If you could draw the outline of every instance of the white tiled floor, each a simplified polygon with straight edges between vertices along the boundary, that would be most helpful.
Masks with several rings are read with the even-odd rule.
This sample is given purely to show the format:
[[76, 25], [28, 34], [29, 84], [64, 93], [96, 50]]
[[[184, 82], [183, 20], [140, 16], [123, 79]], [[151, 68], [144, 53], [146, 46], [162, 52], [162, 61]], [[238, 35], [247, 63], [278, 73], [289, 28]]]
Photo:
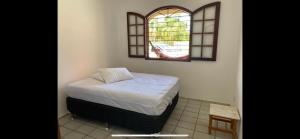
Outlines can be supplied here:
[[[211, 135], [208, 134], [208, 122], [209, 102], [189, 99], [184, 98], [180, 98], [175, 108], [162, 130], [160, 134], [171, 134], [169, 133], [178, 134], [189, 134], [189, 137], [184, 138], [197, 139], [230, 139], [233, 137], [227, 133], [217, 132], [213, 131]], [[59, 123], [60, 127], [61, 135], [63, 139], [110, 139], [115, 137], [111, 137], [111, 133], [118, 134], [130, 134], [134, 133], [137, 134], [137, 132], [117, 126], [111, 125], [110, 129], [106, 130], [105, 123], [98, 122], [94, 121], [90, 121], [87, 119], [83, 119], [78, 117], [72, 120], [71, 115], [67, 115], [59, 119]], [[226, 128], [230, 128], [229, 124], [213, 122], [213, 125], [216, 126]], [[123, 139], [118, 137], [115, 139]], [[171, 139], [168, 136], [167, 139]]]

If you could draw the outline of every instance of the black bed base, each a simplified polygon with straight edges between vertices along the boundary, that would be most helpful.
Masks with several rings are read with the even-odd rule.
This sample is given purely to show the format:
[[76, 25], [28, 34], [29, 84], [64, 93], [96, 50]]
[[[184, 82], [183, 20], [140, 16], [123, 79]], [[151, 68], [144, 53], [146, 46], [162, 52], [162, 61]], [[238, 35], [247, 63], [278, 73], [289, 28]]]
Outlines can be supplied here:
[[71, 113], [72, 114], [85, 118], [98, 121], [105, 122], [109, 124], [116, 125], [131, 129], [139, 132], [148, 134], [160, 132], [169, 117], [171, 113], [174, 109], [178, 101], [179, 93], [177, 93], [177, 95], [173, 98], [172, 102], [161, 115], [157, 116], [148, 115], [131, 111], [126, 110], [110, 106], [91, 102], [73, 98], [69, 97], [67, 97], [67, 108]]

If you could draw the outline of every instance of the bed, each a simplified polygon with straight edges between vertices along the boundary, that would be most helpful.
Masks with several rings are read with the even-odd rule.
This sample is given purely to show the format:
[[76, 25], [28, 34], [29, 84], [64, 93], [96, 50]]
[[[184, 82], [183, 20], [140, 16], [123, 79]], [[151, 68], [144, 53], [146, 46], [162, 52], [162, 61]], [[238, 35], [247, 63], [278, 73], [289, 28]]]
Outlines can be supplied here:
[[177, 103], [179, 95], [179, 81], [177, 77], [154, 74], [136, 73], [132, 72], [133, 79], [108, 84], [92, 78], [83, 79], [69, 84], [65, 89], [67, 96], [67, 109], [73, 114], [78, 116], [101, 121], [110, 124], [122, 126], [143, 133], [156, 133], [160, 132]]

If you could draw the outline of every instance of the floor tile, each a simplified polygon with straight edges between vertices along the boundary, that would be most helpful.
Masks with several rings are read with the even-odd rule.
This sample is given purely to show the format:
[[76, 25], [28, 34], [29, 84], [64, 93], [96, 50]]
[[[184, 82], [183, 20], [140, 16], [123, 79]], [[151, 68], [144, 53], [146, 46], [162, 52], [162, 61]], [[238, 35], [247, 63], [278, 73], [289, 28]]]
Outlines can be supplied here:
[[205, 133], [199, 132], [195, 132], [193, 138], [194, 139], [214, 139], [214, 135], [210, 135]]
[[172, 119], [168, 119], [166, 123], [166, 124], [171, 125], [175, 125], [176, 126], [178, 122], [178, 120]]
[[216, 131], [215, 135], [215, 139], [232, 139], [232, 135], [229, 133], [227, 133]]
[[199, 113], [198, 118], [199, 119], [209, 120], [209, 115], [207, 114]]
[[88, 122], [84, 124], [92, 127], [103, 129], [106, 129], [107, 128], [107, 124], [103, 122], [95, 121], [91, 121], [93, 122]]
[[75, 133], [74, 131], [70, 133], [63, 137], [63, 139], [84, 139], [82, 138], [86, 136], [86, 135], [76, 132]]
[[197, 100], [190, 100], [189, 99], [188, 104], [201, 105], [201, 101]]
[[188, 112], [190, 111], [184, 111], [182, 114], [182, 116], [189, 116], [195, 118], [199, 117], [198, 116], [198, 113]]
[[176, 127], [176, 125], [171, 125], [165, 124], [164, 127], [163, 127], [161, 132], [165, 133], [163, 134], [168, 133], [172, 133]]
[[112, 126], [111, 129], [111, 133], [114, 134], [131, 134], [132, 132], [132, 130], [125, 128], [117, 126]]
[[177, 126], [179, 127], [188, 129], [193, 130], [195, 129], [195, 125], [197, 124], [193, 123], [195, 124], [182, 121], [179, 121]]
[[190, 104], [190, 103], [186, 105], [186, 107], [190, 107], [199, 109], [201, 106], [200, 104]]
[[175, 114], [171, 114], [170, 117], [170, 119], [179, 120], [181, 116], [182, 115]]
[[200, 109], [199, 113], [209, 114], [209, 110], [202, 110]]
[[183, 121], [191, 123], [196, 123], [197, 122], [197, 118], [192, 117], [188, 116], [182, 116], [180, 120], [181, 121]]
[[173, 133], [174, 134], [188, 134], [190, 138], [191, 137], [193, 136], [193, 132], [195, 131], [187, 129], [179, 127], [176, 127]]
[[59, 119], [59, 125], [63, 125], [70, 121], [71, 121], [71, 117], [68, 113], [68, 115], [64, 116], [63, 117]]
[[209, 112], [210, 108], [202, 108], [201, 106], [200, 111]]
[[200, 109], [190, 107], [188, 108], [189, 107], [185, 108], [184, 112], [185, 111], [192, 112], [194, 113], [198, 113]]
[[209, 107], [205, 107], [201, 106], [200, 109], [200, 111], [209, 112], [210, 108]]
[[176, 107], [175, 107], [174, 111], [179, 111], [180, 112], [184, 111], [184, 108]]
[[176, 105], [177, 108], [177, 106], [180, 107], [185, 107], [186, 106], [188, 102], [186, 101], [182, 102], [184, 101], [178, 101]]
[[78, 129], [75, 130], [81, 133], [88, 134], [92, 132], [92, 131], [96, 129], [97, 128], [88, 125], [84, 125], [80, 126]]
[[172, 110], [174, 111], [170, 114], [174, 114], [181, 115], [183, 111], [183, 110]]
[[64, 136], [69, 133], [73, 131], [64, 127], [60, 126], [60, 132], [61, 136]]
[[70, 129], [74, 130], [78, 128], [83, 125], [82, 123], [74, 120], [73, 120], [69, 122], [64, 125], [64, 127]]
[[104, 131], [106, 130], [97, 129], [95, 130], [91, 133], [90, 132], [89, 136], [94, 137], [97, 139], [103, 139], [109, 135], [110, 135], [110, 132]]
[[177, 103], [187, 103], [189, 101], [186, 99], [179, 99]]
[[196, 125], [196, 129], [195, 129], [197, 132], [208, 133], [208, 126]]
[[[184, 98], [180, 97], [176, 106], [160, 133], [163, 134], [189, 134], [189, 138], [188, 136], [187, 139], [214, 139], [215, 134], [217, 139], [226, 139], [231, 138], [231, 134], [221, 133], [216, 133], [214, 130], [212, 135], [208, 135], [208, 115], [210, 107], [210, 102]], [[111, 137], [111, 133], [118, 134], [130, 134], [132, 133], [137, 134], [138, 132], [128, 129], [111, 125], [111, 128], [109, 130], [105, 130], [106, 124], [101, 122], [93, 121], [89, 121], [85, 119], [79, 117], [75, 117], [74, 120], [71, 120], [71, 116], [70, 114], [59, 119], [59, 125], [63, 125], [60, 128], [62, 137], [78, 139], [76, 138], [97, 139], [111, 139], [116, 137]], [[219, 123], [218, 126], [221, 127], [225, 127], [225, 123]], [[159, 137], [158, 139], [170, 139], [170, 137]], [[217, 122], [213, 121], [213, 125], [217, 126]], [[128, 138], [123, 138], [119, 137], [119, 139], [130, 139]], [[227, 124], [229, 127], [231, 125]]]
[[209, 122], [209, 120], [198, 119], [197, 122], [198, 125], [208, 126]]
[[90, 136], [86, 136], [82, 139], [97, 139], [95, 138]]

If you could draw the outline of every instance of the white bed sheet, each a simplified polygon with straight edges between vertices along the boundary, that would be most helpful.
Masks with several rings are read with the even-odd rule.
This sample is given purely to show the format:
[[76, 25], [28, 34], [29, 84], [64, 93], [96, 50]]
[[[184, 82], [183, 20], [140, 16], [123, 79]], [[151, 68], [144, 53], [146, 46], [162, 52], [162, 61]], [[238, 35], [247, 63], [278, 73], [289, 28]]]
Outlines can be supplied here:
[[171, 104], [172, 100], [176, 95], [180, 88], [179, 85], [179, 78], [172, 76], [154, 74], [136, 73], [132, 72], [134, 79], [107, 84], [103, 82], [96, 80], [92, 78], [88, 78], [78, 81], [69, 84], [65, 89], [66, 94], [71, 97], [88, 101], [107, 105], [119, 108], [141, 113], [149, 115], [159, 115], [163, 113], [167, 106]]

